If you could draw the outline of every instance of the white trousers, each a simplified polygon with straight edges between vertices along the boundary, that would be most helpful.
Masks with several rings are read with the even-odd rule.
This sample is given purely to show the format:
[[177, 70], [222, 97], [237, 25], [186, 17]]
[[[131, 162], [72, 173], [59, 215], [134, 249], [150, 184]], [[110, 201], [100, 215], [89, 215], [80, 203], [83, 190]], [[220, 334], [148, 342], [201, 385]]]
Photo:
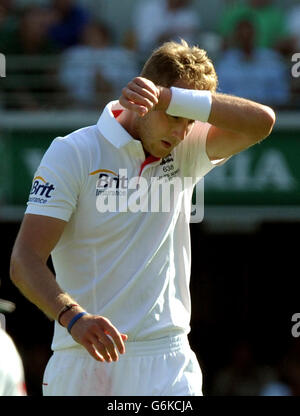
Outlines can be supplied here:
[[90, 356], [86, 350], [81, 347], [55, 351], [48, 362], [44, 375], [43, 386], [43, 396], [202, 396], [202, 373], [196, 357], [190, 346], [186, 336], [179, 335], [171, 338], [163, 338], [149, 341], [125, 342], [126, 354], [120, 355], [118, 362], [102, 363], [97, 361]]

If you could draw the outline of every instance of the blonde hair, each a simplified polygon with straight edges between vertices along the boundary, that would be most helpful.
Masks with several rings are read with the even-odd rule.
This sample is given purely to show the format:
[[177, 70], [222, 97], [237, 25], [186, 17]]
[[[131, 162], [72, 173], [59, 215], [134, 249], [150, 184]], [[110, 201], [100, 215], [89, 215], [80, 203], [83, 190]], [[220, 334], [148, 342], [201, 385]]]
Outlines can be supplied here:
[[180, 43], [172, 41], [166, 42], [154, 50], [142, 69], [141, 76], [149, 79], [156, 84], [165, 87], [171, 87], [177, 80], [182, 80], [188, 83], [194, 89], [210, 90], [212, 92], [216, 91], [218, 83], [217, 75], [211, 60], [208, 57], [206, 51], [196, 46], [189, 46], [187, 42], [182, 39]]

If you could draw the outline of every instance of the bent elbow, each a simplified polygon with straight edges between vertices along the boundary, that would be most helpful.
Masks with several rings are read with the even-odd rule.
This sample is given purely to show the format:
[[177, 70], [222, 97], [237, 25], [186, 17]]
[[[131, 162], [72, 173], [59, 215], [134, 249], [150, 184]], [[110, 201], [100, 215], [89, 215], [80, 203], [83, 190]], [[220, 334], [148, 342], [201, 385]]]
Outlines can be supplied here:
[[17, 285], [17, 268], [18, 259], [17, 261], [17, 257], [14, 253], [11, 255], [10, 264], [9, 275], [11, 280], [14, 285]]
[[276, 117], [275, 113], [272, 108], [268, 107], [269, 106], [264, 106], [264, 120], [262, 124], [263, 129], [262, 130], [261, 138], [264, 139], [270, 135], [273, 129], [274, 125], [276, 121]]
[[22, 263], [21, 256], [15, 251], [17, 250], [13, 250], [10, 261], [10, 267], [9, 272], [10, 278], [13, 284], [17, 287], [19, 287], [21, 282], [21, 275], [20, 270], [22, 267]]

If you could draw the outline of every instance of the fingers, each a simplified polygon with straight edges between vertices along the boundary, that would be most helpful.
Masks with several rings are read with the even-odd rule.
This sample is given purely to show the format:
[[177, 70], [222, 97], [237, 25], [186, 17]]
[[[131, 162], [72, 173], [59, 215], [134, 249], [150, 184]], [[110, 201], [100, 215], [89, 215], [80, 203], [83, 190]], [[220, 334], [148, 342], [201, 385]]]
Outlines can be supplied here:
[[103, 361], [110, 362], [118, 360], [118, 352], [123, 355], [125, 352], [125, 347], [124, 342], [128, 338], [126, 334], [121, 334], [111, 323], [107, 318], [100, 316], [87, 315], [79, 320], [72, 328], [72, 335], [75, 340], [85, 347], [91, 356], [98, 361], [105, 362]]
[[122, 336], [121, 335], [117, 329], [109, 322], [106, 323], [107, 326], [104, 331], [105, 334], [111, 336], [116, 346], [121, 354], [124, 354], [125, 352], [125, 347]]
[[122, 95], [119, 99], [120, 104], [124, 107], [130, 110], [137, 112], [141, 116], [145, 115], [149, 111], [158, 103], [160, 91], [158, 87], [151, 81], [147, 79], [141, 77], [137, 77], [127, 84], [127, 85], [122, 91]]
[[[94, 337], [93, 340], [93, 347], [92, 356], [97, 359], [100, 358], [99, 361], [105, 361], [107, 362], [118, 361], [118, 354], [115, 345], [108, 336], [104, 335], [98, 337], [100, 338]], [[121, 334], [122, 340], [127, 340], [129, 337], [125, 334]], [[125, 353], [125, 345], [123, 351], [123, 352], [120, 351], [121, 354]], [[107, 331], [105, 331], [106, 335]]]
[[96, 348], [93, 344], [87, 343], [85, 344], [83, 344], [86, 349], [93, 358], [98, 361], [103, 362], [106, 360], [101, 356]]
[[142, 88], [149, 91], [149, 92], [158, 97], [159, 95], [159, 88], [150, 80], [146, 78], [140, 77], [136, 77], [129, 83], [133, 83], [136, 84]]
[[103, 357], [103, 359], [107, 362], [117, 361], [118, 359], [118, 355], [114, 345], [111, 340], [107, 337], [105, 336], [102, 338], [93, 337], [93, 344], [98, 353]]

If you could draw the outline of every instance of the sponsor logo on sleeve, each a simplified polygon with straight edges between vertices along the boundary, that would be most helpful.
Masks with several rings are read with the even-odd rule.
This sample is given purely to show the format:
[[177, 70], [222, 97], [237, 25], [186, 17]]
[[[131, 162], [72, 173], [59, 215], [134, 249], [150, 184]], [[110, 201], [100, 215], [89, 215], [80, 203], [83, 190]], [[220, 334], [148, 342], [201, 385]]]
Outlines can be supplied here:
[[46, 204], [52, 196], [52, 193], [55, 189], [54, 185], [46, 181], [43, 177], [39, 176], [36, 176], [33, 180], [31, 191], [30, 190], [29, 202], [32, 202], [42, 204]]

